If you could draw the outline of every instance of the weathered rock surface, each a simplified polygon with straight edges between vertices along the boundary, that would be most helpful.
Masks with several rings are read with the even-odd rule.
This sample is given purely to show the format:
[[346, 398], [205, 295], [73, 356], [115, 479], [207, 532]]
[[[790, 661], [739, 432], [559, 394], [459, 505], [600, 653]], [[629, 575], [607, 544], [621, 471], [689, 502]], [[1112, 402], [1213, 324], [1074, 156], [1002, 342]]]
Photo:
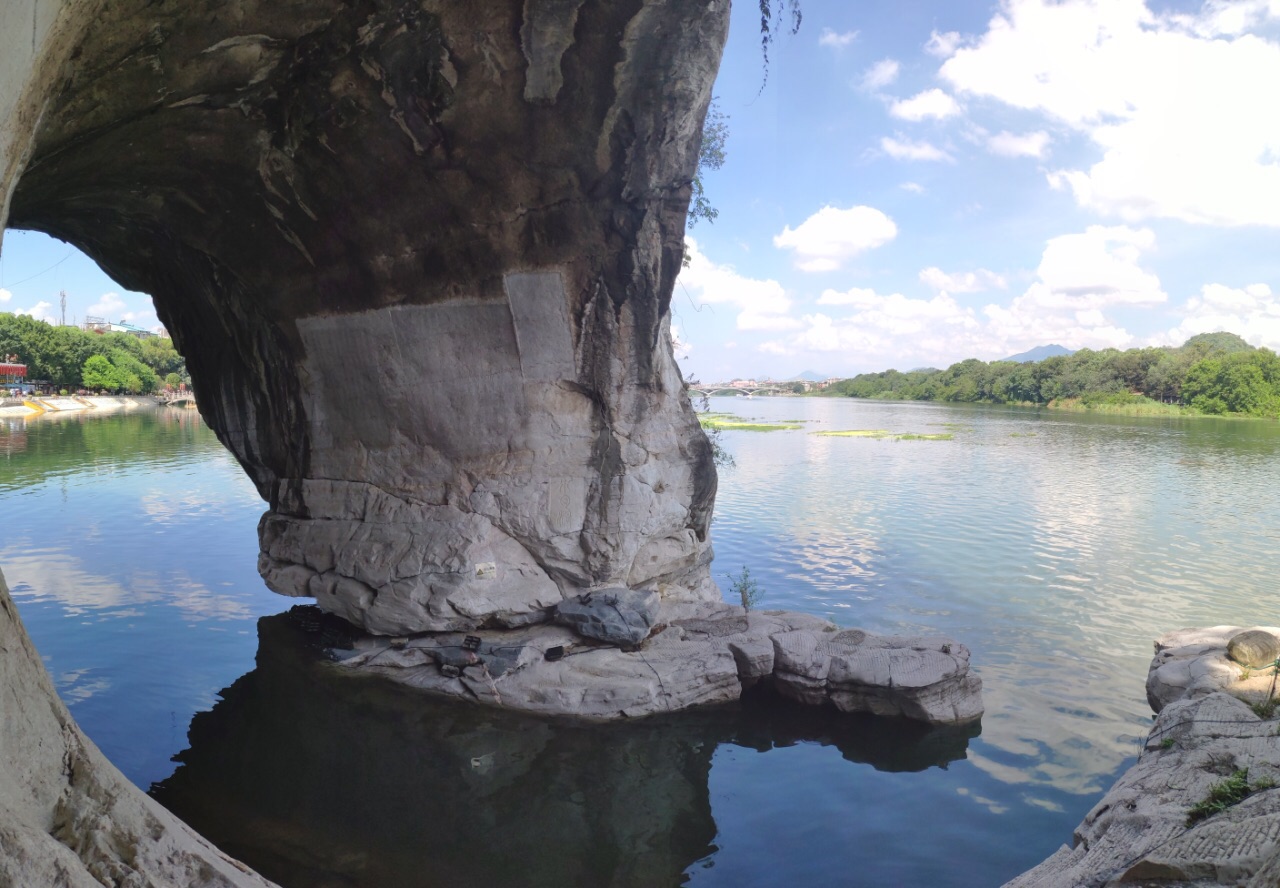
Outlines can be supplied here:
[[657, 620], [660, 602], [658, 594], [651, 590], [605, 589], [563, 601], [555, 609], [555, 622], [573, 629], [579, 635], [617, 646], [639, 645], [649, 634]]
[[[1112, 787], [1076, 830], [1072, 847], [1065, 847], [1034, 869], [1008, 883], [1007, 888], [1073, 888], [1086, 885], [1237, 886], [1272, 888], [1280, 883], [1280, 790], [1271, 786], [1280, 782], [1280, 720], [1261, 718], [1248, 704], [1267, 697], [1272, 675], [1244, 675], [1245, 669], [1227, 658], [1227, 643], [1243, 631], [1240, 627], [1220, 626], [1172, 632], [1158, 640], [1147, 683], [1149, 698], [1158, 715], [1137, 763]], [[1207, 797], [1211, 788], [1240, 769], [1246, 770], [1253, 794], [1222, 812], [1188, 826], [1188, 811]]]
[[265, 888], [271, 884], [225, 855], [130, 783], [79, 729], [56, 694], [53, 684], [22, 626], [2, 575], [0, 577], [0, 686], [4, 699], [0, 720], [0, 832], [0, 887], [33, 888], [40, 886], [189, 886]]
[[601, 720], [636, 717], [737, 700], [745, 689], [769, 680], [783, 696], [812, 705], [831, 705], [842, 711], [904, 717], [932, 724], [965, 724], [982, 716], [981, 680], [970, 671], [968, 649], [946, 638], [879, 637], [857, 630], [843, 630], [820, 618], [780, 611], [750, 612], [725, 604], [668, 604], [658, 613], [654, 635], [626, 650], [560, 626], [536, 625], [508, 631], [477, 631], [471, 651], [462, 632], [395, 639], [364, 637], [348, 652], [338, 652], [341, 668], [378, 675], [435, 694], [474, 700], [511, 710]]
[[683, 252], [684, 222], [701, 129], [730, 15], [725, 0], [491, 0], [458, 4], [435, 0], [243, 0], [232, 7], [139, 0], [21, 0], [4, 6], [0, 109], [13, 111], [0, 129], [0, 169], [10, 225], [46, 231], [78, 245], [125, 286], [151, 293], [195, 380], [202, 414], [245, 468], [270, 506], [260, 525], [262, 575], [282, 594], [304, 596], [376, 634], [524, 626], [563, 599], [607, 587], [655, 588], [664, 600], [711, 600], [709, 524], [716, 484], [710, 449], [685, 396], [669, 341], [669, 302]]

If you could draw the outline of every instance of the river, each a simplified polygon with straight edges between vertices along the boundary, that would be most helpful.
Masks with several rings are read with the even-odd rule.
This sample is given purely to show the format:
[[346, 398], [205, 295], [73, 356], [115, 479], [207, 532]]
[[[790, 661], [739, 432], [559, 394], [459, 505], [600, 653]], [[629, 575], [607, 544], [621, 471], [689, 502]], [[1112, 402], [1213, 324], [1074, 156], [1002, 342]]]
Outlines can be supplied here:
[[[1153, 637], [1182, 626], [1276, 622], [1267, 606], [1280, 558], [1280, 426], [1266, 422], [1102, 416], [1016, 409], [805, 398], [713, 399], [713, 408], [767, 421], [800, 420], [797, 431], [721, 433], [737, 465], [722, 472], [713, 532], [718, 580], [747, 566], [764, 592], [760, 607], [802, 610], [877, 632], [943, 632], [970, 646], [988, 707], [979, 734], [756, 704], [605, 728], [545, 722], [427, 701], [401, 689], [333, 675], [304, 645], [287, 600], [268, 592], [256, 574], [256, 521], [264, 507], [240, 469], [192, 411], [0, 421], [0, 561], [22, 616], [74, 717], [127, 775], [229, 851], [289, 888], [452, 885], [987, 886], [999, 884], [1053, 852], [1134, 756], [1151, 720], [1142, 690]], [[811, 432], [859, 429], [952, 436], [946, 440], [820, 436]]]

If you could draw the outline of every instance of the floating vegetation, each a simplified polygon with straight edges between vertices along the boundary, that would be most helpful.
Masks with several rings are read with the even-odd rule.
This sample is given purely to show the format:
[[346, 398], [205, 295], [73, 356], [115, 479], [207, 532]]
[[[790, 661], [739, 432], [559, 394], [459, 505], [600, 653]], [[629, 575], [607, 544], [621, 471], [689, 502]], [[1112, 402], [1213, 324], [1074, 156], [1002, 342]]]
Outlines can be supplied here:
[[833, 437], [847, 437], [902, 440], [952, 440], [954, 435], [950, 433], [919, 434], [915, 433], [893, 433], [887, 430], [878, 429], [874, 430], [836, 430], [811, 432], [811, 434]]
[[1038, 433], [1032, 432], [1015, 432], [1010, 434], [1010, 437], [1015, 438], [1023, 438], [1036, 437]]
[[703, 429], [719, 431], [760, 431], [793, 430], [802, 428], [799, 424], [792, 422], [779, 422], [773, 423], [745, 420], [739, 417], [730, 416], [722, 418], [714, 416], [703, 415], [698, 418]]
[[938, 423], [930, 423], [928, 425], [951, 429], [956, 432], [967, 432], [974, 431], [974, 427], [968, 424], [952, 422], [942, 422]]

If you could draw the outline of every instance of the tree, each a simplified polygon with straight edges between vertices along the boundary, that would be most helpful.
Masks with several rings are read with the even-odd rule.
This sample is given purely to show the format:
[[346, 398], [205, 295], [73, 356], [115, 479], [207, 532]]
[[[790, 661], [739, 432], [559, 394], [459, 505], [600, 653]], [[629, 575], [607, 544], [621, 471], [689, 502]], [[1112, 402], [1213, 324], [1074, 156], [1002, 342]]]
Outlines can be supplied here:
[[116, 369], [107, 358], [101, 355], [93, 355], [86, 360], [81, 373], [84, 386], [91, 389], [110, 391], [118, 391], [123, 385]]
[[709, 106], [704, 123], [697, 167], [692, 183], [692, 194], [687, 224], [691, 229], [700, 218], [712, 223], [718, 215], [718, 210], [713, 207], [706, 197], [703, 177], [706, 170], [720, 170], [726, 159], [725, 149], [728, 133], [728, 117], [721, 112], [713, 98]]

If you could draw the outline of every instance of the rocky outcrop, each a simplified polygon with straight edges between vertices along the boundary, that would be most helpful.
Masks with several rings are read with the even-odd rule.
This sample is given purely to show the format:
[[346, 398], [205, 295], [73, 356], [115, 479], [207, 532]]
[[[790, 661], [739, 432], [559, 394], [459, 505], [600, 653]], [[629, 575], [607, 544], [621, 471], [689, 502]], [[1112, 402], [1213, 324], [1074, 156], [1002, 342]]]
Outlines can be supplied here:
[[[1064, 847], [1039, 866], [1009, 883], [1007, 888], [1073, 888], [1086, 885], [1237, 886], [1272, 888], [1280, 882], [1280, 725], [1273, 710], [1259, 705], [1271, 698], [1273, 669], [1262, 674], [1233, 662], [1227, 655], [1229, 642], [1245, 631], [1239, 627], [1220, 626], [1172, 632], [1158, 640], [1147, 683], [1149, 700], [1158, 715], [1137, 763], [1113, 786], [1076, 829], [1072, 847]], [[1271, 636], [1275, 628], [1248, 630]]]
[[271, 884], [224, 854], [131, 784], [78, 728], [56, 694], [50, 678], [24, 630], [2, 575], [0, 577], [0, 687], [4, 693], [3, 716], [0, 720], [0, 759], [7, 764], [0, 771], [0, 885], [7, 886], [162, 886], [179, 885], [206, 888], [266, 888]]
[[187, 359], [206, 419], [243, 465], [270, 506], [260, 525], [262, 576], [279, 593], [307, 597], [371, 632], [389, 635], [525, 625], [565, 598], [611, 586], [655, 589], [665, 601], [715, 600], [708, 526], [716, 485], [710, 450], [686, 398], [669, 342], [669, 299], [682, 256], [684, 221], [703, 118], [727, 28], [729, 4], [723, 0], [495, 0], [453, 4], [435, 0], [253, 0], [223, 5], [28, 1], [3, 20], [30, 12], [52, 37], [19, 55], [37, 67], [19, 98], [11, 81], [1, 102], [35, 109], [1, 146], [11, 225], [50, 232], [79, 246], [125, 286], [154, 294], [157, 311]]
[[314, 608], [300, 608], [258, 622], [259, 645], [255, 669], [219, 693], [211, 711], [196, 714], [176, 771], [152, 790], [158, 799], [206, 835], [283, 885], [406, 886], [424, 883], [490, 886], [670, 886], [714, 852], [719, 811], [713, 811], [713, 762], [740, 751], [821, 745], [833, 757], [884, 771], [922, 771], [962, 760], [978, 726], [930, 727], [904, 720], [850, 716], [831, 709], [796, 706], [767, 693], [750, 695], [741, 703], [606, 725], [544, 718], [435, 700], [389, 682], [357, 679], [325, 662], [310, 645], [326, 634], [332, 621], [307, 618]]
[[[930, 724], [966, 724], [982, 716], [981, 679], [969, 669], [969, 650], [948, 638], [877, 637], [856, 629], [844, 630], [821, 618], [780, 611], [752, 612], [724, 604], [668, 604], [660, 610], [652, 636], [622, 647], [599, 640], [598, 621], [577, 622], [578, 632], [562, 626], [532, 625], [519, 630], [425, 635], [398, 638], [364, 637], [333, 653], [343, 669], [360, 674], [375, 674], [436, 695], [471, 700], [514, 711], [600, 720], [632, 718], [739, 700], [744, 690], [766, 681], [785, 697], [805, 704], [886, 716], [901, 716]], [[592, 605], [601, 604], [600, 612], [614, 610], [606, 601], [573, 606], [588, 616]]]

